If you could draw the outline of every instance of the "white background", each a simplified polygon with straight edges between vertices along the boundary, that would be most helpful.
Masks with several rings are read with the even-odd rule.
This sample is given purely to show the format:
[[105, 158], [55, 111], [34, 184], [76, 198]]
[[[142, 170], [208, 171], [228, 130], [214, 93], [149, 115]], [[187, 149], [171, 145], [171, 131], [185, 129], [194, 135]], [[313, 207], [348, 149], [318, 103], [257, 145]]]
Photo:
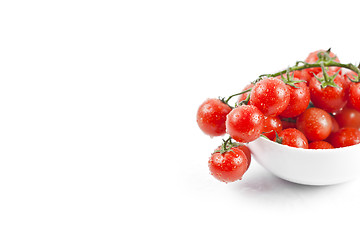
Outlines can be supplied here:
[[195, 119], [197, 108], [208, 97], [228, 96], [237, 92], [261, 74], [275, 72], [306, 58], [308, 52], [331, 47], [343, 62], [360, 63], [357, 1], [264, 1], [71, 1], [0, 1], [0, 239], [359, 239], [358, 224], [360, 193], [360, 180], [334, 186], [314, 187], [293, 184], [274, 177], [254, 161], [242, 181], [231, 184], [224, 184], [212, 178], [208, 171], [207, 162], [211, 152], [221, 142], [221, 138], [209, 138], [198, 129]]

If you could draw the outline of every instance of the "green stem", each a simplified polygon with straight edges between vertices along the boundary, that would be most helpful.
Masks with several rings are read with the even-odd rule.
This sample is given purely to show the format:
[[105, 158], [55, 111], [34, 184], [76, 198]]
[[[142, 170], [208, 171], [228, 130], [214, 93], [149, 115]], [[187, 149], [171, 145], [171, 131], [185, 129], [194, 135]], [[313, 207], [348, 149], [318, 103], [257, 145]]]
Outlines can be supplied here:
[[238, 106], [245, 105], [247, 105], [250, 99], [250, 95], [252, 94], [248, 94], [245, 100], [242, 101], [238, 103]]
[[[256, 83], [262, 79], [262, 77], [276, 77], [286, 73], [287, 71], [291, 72], [305, 69], [312, 68], [321, 67], [321, 65], [322, 63], [324, 67], [336, 67], [345, 68], [351, 70], [355, 72], [360, 76], [360, 69], [354, 65], [350, 63], [351, 64], [344, 64], [332, 61], [327, 62], [311, 63], [302, 62], [298, 61], [296, 65], [285, 70], [272, 74], [267, 74], [259, 75], [261, 76], [252, 83]], [[299, 66], [298, 63], [303, 63], [303, 65]]]
[[227, 144], [230, 143], [231, 143], [231, 139], [232, 139], [230, 135], [229, 138], [225, 141], [223, 145], [224, 145], [224, 150], [227, 150]]
[[234, 94], [228, 97], [228, 98], [224, 101], [227, 105], [228, 103], [232, 97], [240, 95], [251, 91], [253, 89], [249, 88], [251, 89], [248, 89], [239, 93]]
[[328, 75], [325, 69], [323, 62], [321, 63], [320, 63], [323, 74], [323, 75], [325, 82], [329, 82]]

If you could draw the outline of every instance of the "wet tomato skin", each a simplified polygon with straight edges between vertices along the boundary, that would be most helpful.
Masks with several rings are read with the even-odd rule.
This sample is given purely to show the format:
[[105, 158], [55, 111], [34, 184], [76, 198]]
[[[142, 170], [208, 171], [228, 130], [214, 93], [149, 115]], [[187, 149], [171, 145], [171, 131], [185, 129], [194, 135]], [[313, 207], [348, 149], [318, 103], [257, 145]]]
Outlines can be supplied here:
[[265, 116], [276, 116], [283, 112], [289, 104], [290, 100], [290, 92], [288, 88], [284, 82], [276, 78], [267, 78], [262, 80], [255, 84], [255, 85], [252, 89], [250, 97], [250, 105], [256, 106]]
[[336, 132], [340, 129], [339, 125], [335, 118], [332, 116], [331, 115], [331, 120], [332, 124], [331, 133]]
[[245, 145], [243, 144], [238, 147], [238, 148], [242, 150], [245, 154], [247, 159], [247, 165], [248, 163], [247, 169], [248, 169], [251, 163], [251, 153], [250, 149]]
[[352, 107], [359, 111], [360, 111], [360, 83], [353, 83], [350, 85], [349, 92], [349, 101]]
[[[308, 141], [304, 134], [298, 130], [294, 128], [287, 128], [279, 133], [278, 135], [281, 140], [282, 138], [282, 144], [285, 145], [292, 147], [308, 149]], [[274, 141], [276, 140], [275, 138]]]
[[235, 140], [242, 143], [250, 142], [258, 138], [261, 134], [263, 129], [264, 121], [264, 117], [263, 113], [259, 111], [259, 109], [254, 106], [250, 105], [243, 105], [233, 109], [227, 116], [226, 123], [226, 129], [228, 134]]
[[288, 87], [290, 94], [290, 99], [289, 103], [287, 107], [280, 115], [281, 117], [288, 118], [295, 117], [299, 115], [303, 112], [305, 111], [309, 104], [310, 100], [310, 91], [305, 82], [295, 83], [296, 88], [289, 85], [286, 86]]
[[296, 125], [299, 130], [304, 133], [304, 134], [309, 141], [318, 141], [326, 139], [330, 134], [332, 129], [332, 120], [330, 115], [325, 111], [321, 109], [317, 108], [308, 108], [307, 110], [298, 117]]
[[351, 71], [349, 72], [348, 72], [344, 74], [343, 75], [344, 80], [344, 84], [346, 95], [350, 94], [349, 93], [350, 86], [354, 83], [350, 80], [354, 80], [357, 75], [358, 74], [352, 71]]
[[346, 107], [339, 112], [335, 115], [335, 118], [340, 128], [347, 127], [358, 128], [356, 129], [360, 128], [360, 112], [352, 108]]
[[234, 147], [229, 151], [224, 153], [214, 152], [209, 159], [208, 164], [211, 175], [220, 181], [225, 182], [232, 182], [243, 179], [242, 177], [248, 168], [248, 161], [246, 155], [243, 150], [238, 147]]
[[328, 140], [334, 147], [335, 148], [345, 147], [353, 145], [358, 144], [360, 143], [360, 132], [358, 129], [352, 128], [341, 128], [340, 130], [332, 134], [331, 135]]
[[[347, 98], [345, 85], [343, 77], [341, 75], [337, 75], [335, 79], [334, 78], [334, 83], [338, 85], [338, 87], [327, 86], [323, 88], [318, 80], [314, 77], [310, 80], [309, 85], [311, 100], [314, 106], [322, 109], [330, 113], [334, 113], [339, 111], [345, 106], [347, 102]], [[318, 78], [322, 78], [323, 76], [322, 72], [317, 75]]]
[[[237, 147], [237, 149], [238, 149], [242, 150], [245, 154], [247, 161], [247, 169], [248, 169], [251, 163], [251, 152], [249, 148], [248, 149], [247, 145], [243, 144], [239, 144]], [[220, 151], [221, 147], [220, 145], [215, 151]]]
[[203, 103], [202, 103], [198, 109], [197, 114], [197, 122], [200, 129], [206, 134], [212, 136], [220, 136], [226, 133], [226, 127], [225, 125], [226, 117], [232, 109], [225, 103], [218, 99], [208, 99]]
[[325, 141], [315, 141], [310, 143], [309, 144], [309, 149], [333, 149], [334, 147], [329, 143]]
[[275, 132], [279, 133], [282, 129], [282, 123], [279, 117], [265, 117], [263, 132], [262, 134], [268, 138], [270, 139], [274, 139], [276, 135]]
[[[306, 84], [307, 86], [310, 80], [313, 76], [313, 74], [311, 74], [307, 71], [306, 70], [305, 68], [304, 70], [298, 71], [296, 71], [294, 77], [299, 79], [302, 80], [306, 81]], [[296, 72], [301, 72], [297, 75], [296, 76]]]

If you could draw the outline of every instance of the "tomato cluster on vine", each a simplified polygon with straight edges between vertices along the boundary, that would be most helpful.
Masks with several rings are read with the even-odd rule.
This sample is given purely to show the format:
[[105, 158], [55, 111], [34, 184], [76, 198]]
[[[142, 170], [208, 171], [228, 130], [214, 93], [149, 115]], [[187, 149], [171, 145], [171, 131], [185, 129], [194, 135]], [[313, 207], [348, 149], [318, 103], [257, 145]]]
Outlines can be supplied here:
[[[274, 142], [292, 147], [307, 149], [330, 149], [350, 146], [360, 143], [360, 95], [359, 68], [351, 64], [342, 64], [337, 56], [329, 49], [311, 52], [305, 60], [297, 62], [295, 66], [274, 74], [268, 74], [262, 75], [257, 79], [244, 87], [242, 92], [232, 95], [226, 99], [207, 99], [199, 108], [197, 114], [197, 123], [201, 130], [206, 134], [212, 137], [228, 134], [229, 138], [212, 154], [208, 163], [211, 174], [220, 181], [231, 182], [241, 179], [250, 165], [251, 157], [250, 151], [246, 144], [262, 136]], [[229, 101], [233, 96], [238, 96], [235, 106], [230, 106]]]

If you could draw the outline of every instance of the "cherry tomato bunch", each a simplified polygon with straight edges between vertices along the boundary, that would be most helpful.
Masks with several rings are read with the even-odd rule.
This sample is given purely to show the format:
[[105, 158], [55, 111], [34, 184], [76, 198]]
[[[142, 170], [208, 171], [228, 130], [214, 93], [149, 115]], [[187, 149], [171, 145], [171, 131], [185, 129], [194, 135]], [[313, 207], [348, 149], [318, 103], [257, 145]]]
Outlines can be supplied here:
[[[208, 163], [211, 174], [217, 179], [224, 182], [232, 182], [241, 179], [249, 167], [251, 160], [251, 154], [246, 144], [262, 136], [278, 143], [292, 147], [308, 149], [330, 149], [350, 146], [360, 143], [360, 84], [359, 80], [360, 72], [359, 66], [341, 63], [338, 57], [330, 49], [311, 52], [304, 61], [298, 61], [295, 65], [277, 73], [260, 75], [256, 80], [246, 85], [240, 93], [234, 94], [227, 98], [208, 99], [200, 105], [197, 114], [197, 123], [201, 130], [206, 134], [212, 137], [228, 134], [229, 138], [212, 153]], [[234, 96], [238, 96], [235, 106], [231, 106], [229, 102]]]

